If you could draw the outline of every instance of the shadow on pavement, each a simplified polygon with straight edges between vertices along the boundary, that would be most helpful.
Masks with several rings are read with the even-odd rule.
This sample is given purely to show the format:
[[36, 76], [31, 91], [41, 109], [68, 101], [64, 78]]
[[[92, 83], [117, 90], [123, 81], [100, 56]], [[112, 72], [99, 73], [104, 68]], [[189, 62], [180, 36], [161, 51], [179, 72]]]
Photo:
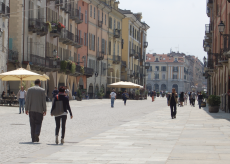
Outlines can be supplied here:
[[226, 113], [225, 111], [219, 110], [219, 112], [217, 113], [210, 113], [209, 110], [208, 103], [206, 107], [202, 107], [202, 108], [204, 111], [215, 119], [225, 119], [229, 121], [230, 121], [230, 113]]
[[39, 144], [41, 143], [29, 142], [21, 142], [18, 144], [33, 144], [31, 145], [35, 144]]

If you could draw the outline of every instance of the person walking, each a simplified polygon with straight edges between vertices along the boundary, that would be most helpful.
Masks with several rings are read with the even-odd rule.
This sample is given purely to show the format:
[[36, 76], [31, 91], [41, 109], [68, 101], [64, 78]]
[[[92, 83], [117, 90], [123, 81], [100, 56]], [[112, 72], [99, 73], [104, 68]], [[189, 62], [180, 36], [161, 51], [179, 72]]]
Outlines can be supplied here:
[[57, 88], [58, 87], [55, 87], [52, 93], [53, 96], [52, 101], [52, 105], [54, 102], [54, 100], [56, 96], [59, 92]]
[[111, 102], [111, 108], [114, 108], [114, 102], [116, 99], [116, 94], [114, 88], [110, 94]]
[[192, 92], [189, 93], [189, 99], [191, 107], [192, 105]]
[[46, 114], [47, 109], [46, 108], [46, 102], [45, 89], [41, 88], [41, 82], [38, 78], [35, 82], [35, 86], [28, 89], [27, 98], [25, 109], [26, 110], [26, 114], [29, 115], [30, 120], [31, 134], [32, 142], [39, 142], [39, 135], [40, 135], [43, 118]]
[[64, 144], [65, 130], [66, 127], [67, 113], [68, 115], [67, 110], [68, 110], [70, 114], [70, 118], [72, 119], [73, 117], [71, 109], [69, 104], [69, 100], [65, 94], [65, 89], [64, 87], [60, 87], [59, 89], [59, 93], [56, 96], [54, 100], [54, 102], [51, 109], [51, 116], [53, 116], [52, 113], [55, 109], [57, 100], [58, 101], [62, 101], [63, 103], [63, 108], [64, 112], [61, 115], [55, 116], [56, 127], [55, 132], [55, 143], [58, 144], [58, 138], [60, 127], [60, 120], [62, 123], [62, 127], [61, 140], [61, 144]]
[[184, 92], [181, 92], [180, 97], [180, 106], [183, 107], [184, 97]]
[[24, 114], [24, 105], [26, 101], [26, 97], [27, 95], [26, 91], [25, 91], [23, 86], [20, 87], [22, 88], [18, 91], [17, 95], [17, 99], [19, 102], [19, 114], [21, 114], [21, 110]]
[[123, 102], [124, 100], [124, 104], [126, 107], [126, 102], [129, 97], [129, 95], [126, 90], [125, 90], [123, 94], [122, 93]]
[[184, 98], [184, 105], [187, 105], [187, 101], [188, 97], [187, 93], [185, 93]]
[[192, 105], [194, 108], [195, 106], [195, 101], [196, 95], [194, 91], [191, 93]]
[[203, 98], [203, 94], [202, 96], [201, 92], [199, 92], [198, 97], [199, 109], [201, 109], [201, 105]]
[[151, 91], [150, 95], [152, 98], [152, 103], [154, 100], [154, 91]]
[[168, 106], [170, 106], [171, 111], [171, 115], [172, 119], [176, 118], [177, 108], [177, 104], [176, 106], [177, 102], [177, 98], [178, 98], [175, 88], [172, 89], [172, 95], [171, 93], [168, 97]]
[[67, 86], [65, 86], [65, 93], [68, 99], [69, 99], [69, 90]]

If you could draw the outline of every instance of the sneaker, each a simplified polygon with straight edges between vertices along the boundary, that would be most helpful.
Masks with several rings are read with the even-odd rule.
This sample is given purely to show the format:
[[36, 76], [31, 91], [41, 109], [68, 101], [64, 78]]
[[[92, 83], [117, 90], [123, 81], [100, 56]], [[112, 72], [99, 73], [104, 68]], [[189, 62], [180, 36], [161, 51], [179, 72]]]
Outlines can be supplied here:
[[55, 143], [58, 144], [58, 136], [56, 136], [55, 139]]
[[173, 117], [176, 118], [176, 116]]
[[61, 142], [61, 144], [64, 144], [64, 139], [62, 137]]

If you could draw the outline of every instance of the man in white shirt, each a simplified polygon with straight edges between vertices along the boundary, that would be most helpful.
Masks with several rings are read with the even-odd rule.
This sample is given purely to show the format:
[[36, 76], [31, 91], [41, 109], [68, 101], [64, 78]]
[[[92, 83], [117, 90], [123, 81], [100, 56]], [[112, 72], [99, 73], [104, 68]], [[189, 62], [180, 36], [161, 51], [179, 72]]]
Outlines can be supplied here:
[[111, 107], [114, 108], [114, 102], [116, 99], [116, 94], [114, 88], [110, 94], [111, 102]]
[[67, 86], [65, 86], [65, 93], [68, 98], [69, 98], [69, 90]]
[[26, 99], [26, 91], [25, 91], [23, 86], [21, 86], [21, 90], [18, 91], [17, 95], [17, 99], [19, 102], [19, 114], [21, 114], [21, 108], [24, 114], [24, 106]]

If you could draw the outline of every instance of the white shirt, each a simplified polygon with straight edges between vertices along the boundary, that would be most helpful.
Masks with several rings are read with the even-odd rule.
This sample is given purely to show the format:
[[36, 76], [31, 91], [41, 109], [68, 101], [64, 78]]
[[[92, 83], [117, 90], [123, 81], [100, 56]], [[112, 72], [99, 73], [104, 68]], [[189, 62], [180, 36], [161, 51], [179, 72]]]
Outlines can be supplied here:
[[20, 90], [20, 94], [19, 98], [24, 99], [25, 97], [25, 92]]
[[110, 96], [112, 97], [110, 98], [115, 98], [116, 97], [116, 93], [115, 92], [111, 92]]
[[65, 92], [67, 95], [68, 97], [69, 95], [69, 90], [67, 89], [66, 88]]

